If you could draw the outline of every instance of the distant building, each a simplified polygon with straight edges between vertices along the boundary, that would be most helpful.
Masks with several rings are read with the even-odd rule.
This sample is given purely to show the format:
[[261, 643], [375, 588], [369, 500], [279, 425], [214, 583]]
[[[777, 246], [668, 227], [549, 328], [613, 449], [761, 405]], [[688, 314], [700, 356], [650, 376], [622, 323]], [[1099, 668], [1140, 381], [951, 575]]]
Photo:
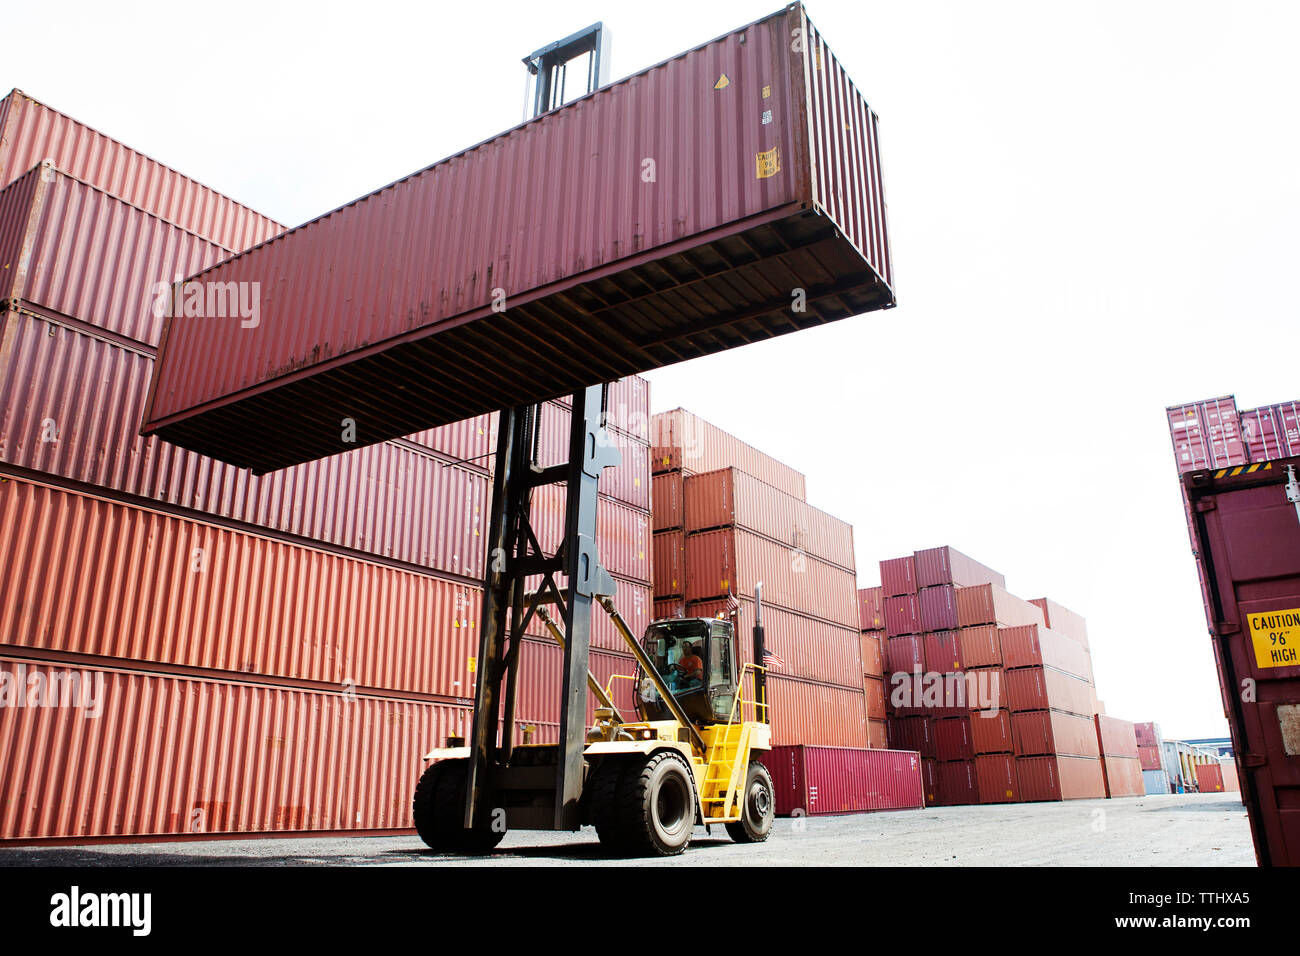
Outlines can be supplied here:
[[1216, 738], [1188, 739], [1184, 742], [1203, 749], [1213, 750], [1220, 756], [1229, 756], [1234, 755], [1230, 738], [1224, 737]]

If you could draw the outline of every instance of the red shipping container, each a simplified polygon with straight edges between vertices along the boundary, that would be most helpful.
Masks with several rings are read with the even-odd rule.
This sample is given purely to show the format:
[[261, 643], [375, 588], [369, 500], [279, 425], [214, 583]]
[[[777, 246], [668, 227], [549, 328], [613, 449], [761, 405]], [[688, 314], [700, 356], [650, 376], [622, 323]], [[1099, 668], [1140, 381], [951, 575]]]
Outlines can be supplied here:
[[[367, 438], [378, 441], [718, 351], [739, 340], [826, 323], [830, 314], [854, 315], [894, 305], [874, 115], [796, 3], [764, 19], [621, 80], [363, 196], [194, 278], [197, 283], [262, 280], [261, 324], [232, 337], [225, 322], [171, 321], [155, 376], [145, 428], [168, 440], [262, 472], [337, 452], [338, 422], [365, 389]], [[774, 302], [768, 288], [773, 269], [808, 292], [810, 309], [795, 312]], [[667, 143], [654, 184], [629, 175], [656, 144]], [[718, 271], [686, 273], [688, 255], [729, 263]], [[467, 215], [468, 196], [497, 196], [489, 215]], [[766, 101], [781, 122], [754, 123], [753, 107]], [[608, 293], [620, 281], [641, 290], [628, 302]], [[724, 253], [732, 244], [752, 251], [744, 263]], [[683, 116], [709, 116], [684, 136]], [[732, 77], [729, 94], [714, 89], [722, 73]], [[693, 201], [701, 187], [720, 201]], [[655, 284], [642, 275], [654, 263]]]
[[1140, 722], [1134, 724], [1136, 742], [1141, 746], [1160, 746], [1163, 741], [1158, 722]]
[[894, 750], [914, 750], [920, 753], [923, 758], [934, 759], [936, 752], [930, 717], [916, 716], [914, 717], [889, 717], [887, 722], [889, 745]]
[[968, 667], [965, 671], [966, 700], [969, 710], [973, 713], [985, 713], [1007, 708], [1005, 681], [1005, 672], [1000, 668], [974, 668]]
[[959, 625], [963, 627], [987, 624], [999, 624], [1005, 626], [1019, 626], [1031, 624], [1045, 624], [1041, 609], [991, 584], [957, 589], [957, 602]]
[[684, 527], [684, 480], [681, 471], [654, 474], [652, 481], [652, 514], [654, 531], [681, 531]]
[[678, 456], [680, 463], [673, 466], [685, 469], [690, 475], [733, 467], [800, 500], [806, 500], [806, 480], [802, 473], [768, 455], [685, 409], [678, 408], [653, 415], [651, 421], [651, 445], [671, 450], [666, 454]]
[[[651, 579], [651, 541], [650, 520], [647, 514], [630, 506], [602, 496], [598, 500], [596, 521], [597, 551], [602, 564], [609, 572], [648, 583]], [[550, 484], [532, 490], [531, 525], [539, 543], [547, 554], [554, 554], [564, 535], [567, 503], [565, 486], [558, 484]], [[672, 596], [670, 591], [663, 596]]]
[[[651, 476], [648, 445], [613, 428], [606, 428], [606, 438], [619, 450], [620, 460], [617, 465], [602, 470], [598, 482], [599, 493], [647, 514], [652, 510]], [[541, 405], [540, 428], [538, 437], [537, 464], [542, 467], [567, 463], [569, 456], [570, 427], [571, 413], [569, 407], [558, 402], [546, 402]], [[543, 487], [559, 488], [562, 484]], [[635, 376], [622, 381], [636, 380]]]
[[[1098, 713], [1095, 718], [1097, 736], [1100, 744], [1100, 752], [1104, 755], [1132, 758], [1138, 758], [1139, 754], [1134, 725], [1130, 722]], [[1159, 762], [1153, 767], [1143, 767], [1143, 769], [1161, 769]]]
[[284, 226], [160, 163], [35, 100], [15, 89], [0, 102], [0, 187], [6, 186], [48, 158], [56, 167], [159, 218], [233, 251], [241, 251], [284, 231]]
[[1163, 769], [1162, 754], [1162, 748], [1154, 746], [1139, 745], [1136, 749], [1139, 761], [1143, 770], [1158, 770]]
[[858, 618], [855, 574], [742, 529], [722, 529], [686, 535], [686, 595], [689, 601], [706, 600], [734, 595], [752, 596], [758, 583], [763, 583], [763, 602], [857, 630]]
[[1089, 644], [1085, 619], [1075, 612], [1047, 598], [1038, 598], [1029, 602], [1042, 609], [1045, 625], [1056, 632], [1063, 634], [1087, 648]]
[[[1255, 756], [1242, 770], [1240, 783], [1260, 866], [1300, 865], [1300, 761], [1300, 658], [1295, 647], [1300, 641], [1300, 549], [1296, 505], [1286, 491], [1294, 475], [1300, 481], [1300, 459], [1292, 458], [1211, 473], [1193, 472], [1182, 480], [1193, 505], [1198, 562], [1204, 568], [1214, 603], [1206, 610], [1234, 752]], [[1246, 700], [1239, 690], [1247, 678], [1256, 690]]]
[[1178, 473], [1182, 474], [1201, 469], [1247, 464], [1247, 449], [1241, 438], [1239, 416], [1233, 395], [1169, 407], [1167, 413]]
[[886, 632], [890, 637], [909, 635], [919, 635], [923, 632], [918, 603], [916, 595], [888, 596], [884, 600]]
[[853, 535], [851, 525], [813, 507], [805, 502], [736, 468], [727, 468], [693, 475], [685, 479], [685, 528], [688, 533], [722, 527], [733, 526], [746, 529], [850, 571], [854, 569]]
[[1000, 710], [975, 713], [970, 716], [970, 725], [973, 751], [977, 754], [1014, 753], [1013, 723], [1012, 716], [1007, 710]]
[[979, 802], [979, 791], [975, 764], [971, 761], [951, 762], [940, 762], [936, 764], [937, 805], [944, 806], [968, 805]]
[[[638, 637], [643, 634], [651, 619], [655, 604], [652, 587], [646, 583], [612, 575], [616, 590], [614, 602], [632, 633]], [[590, 643], [593, 648], [623, 652], [627, 651], [626, 641], [616, 630], [607, 614], [601, 609], [593, 607], [591, 613]], [[549, 633], [538, 617], [534, 616], [525, 632], [530, 636], [550, 640]], [[531, 590], [539, 586], [541, 582], [540, 576], [530, 576], [526, 581], [526, 587]], [[567, 586], [564, 576], [560, 574], [557, 583], [562, 590]]]
[[[526, 639], [520, 646], [519, 678], [516, 693], [516, 723], [523, 724], [553, 725], [558, 736], [562, 695], [563, 650], [549, 638], [544, 640]], [[637, 669], [636, 660], [629, 654], [612, 653], [593, 648], [590, 653], [589, 670], [609, 693], [615, 705], [626, 719], [635, 719], [634, 680]], [[588, 689], [587, 718], [589, 723], [594, 719], [595, 695]]]
[[655, 598], [654, 603], [654, 620], [684, 617], [686, 612], [684, 596], [674, 598]]
[[884, 652], [882, 644], [885, 639], [881, 631], [864, 631], [861, 635], [861, 652], [862, 668], [865, 675], [873, 677], [884, 677]]
[[1020, 797], [1025, 802], [1069, 800], [1074, 799], [1103, 799], [1106, 794], [1102, 766], [1099, 757], [1059, 756], [1016, 757], [1016, 773], [1020, 788]]
[[868, 719], [867, 724], [868, 748], [873, 749], [888, 749], [887, 734], [886, 720], [876, 720]]
[[1240, 789], [1238, 773], [1234, 759], [1230, 757], [1223, 757], [1219, 759], [1224, 789], [1225, 792], [1239, 792]]
[[883, 631], [885, 627], [884, 622], [884, 597], [882, 587], [859, 589], [859, 617], [860, 629], [864, 631]]
[[[606, 384], [604, 399], [604, 422], [606, 428], [615, 430], [634, 439], [637, 443], [649, 445], [650, 441], [650, 382], [640, 375], [629, 375]], [[567, 392], [554, 401], [566, 409], [571, 408], [571, 396]]]
[[[19, 300], [156, 347], [171, 283], [179, 276], [191, 274], [229, 257], [230, 250], [154, 216], [44, 163], [19, 177], [0, 194], [0, 265], [4, 266], [0, 299]], [[228, 302], [232, 315], [237, 315], [238, 300]]]
[[145, 346], [128, 348], [52, 321], [10, 311], [5, 317], [0, 345], [0, 459], [12, 465], [126, 493], [216, 516], [478, 581], [484, 574], [485, 549], [482, 543], [490, 489], [484, 473], [453, 466], [400, 442], [379, 444], [260, 477], [136, 433], [151, 359]]
[[1004, 754], [989, 754], [976, 757], [974, 763], [978, 786], [979, 802], [983, 804], [1017, 802], [1021, 800], [1019, 789], [1016, 760], [1013, 756]]
[[1112, 755], [1105, 755], [1101, 758], [1106, 796], [1112, 798], [1138, 796], [1145, 796], [1145, 785], [1140, 764], [1137, 758]]
[[887, 677], [899, 673], [912, 674], [925, 671], [922, 638], [914, 635], [909, 636], [889, 637], [885, 643], [886, 671]]
[[1080, 679], [1049, 668], [1018, 668], [1004, 672], [1005, 695], [1008, 708], [1012, 711], [1059, 710], [1091, 718], [1095, 700], [1095, 690], [1086, 682]]
[[652, 474], [659, 474], [671, 472], [680, 472], [686, 476], [695, 473], [682, 467], [682, 449], [678, 447], [652, 445], [650, 450]]
[[1036, 624], [1019, 627], [1001, 628], [1000, 639], [1003, 665], [1008, 668], [1047, 666], [1086, 680], [1090, 679], [1091, 669], [1088, 652], [1082, 645], [1045, 627]]
[[1011, 718], [1016, 755], [1021, 756], [1050, 755], [1060, 754], [1095, 758], [1099, 755], [1098, 738], [1095, 726], [1089, 718], [1056, 710], [1012, 713]]
[[920, 758], [915, 752], [796, 745], [775, 747], [759, 757], [772, 775], [776, 812], [779, 816], [831, 814], [921, 808], [924, 804]]
[[801, 744], [846, 747], [867, 747], [867, 734], [864, 692], [860, 684], [857, 688], [844, 688], [769, 674], [766, 682], [772, 729], [772, 745]]
[[951, 586], [938, 586], [921, 590], [917, 596], [922, 629], [927, 632], [934, 631], [955, 630], [958, 626], [958, 617], [956, 603], [955, 588]]
[[482, 415], [456, 423], [403, 436], [405, 440], [423, 446], [439, 453], [461, 467], [487, 473], [491, 471], [495, 454], [497, 421], [495, 415]]
[[1000, 629], [995, 625], [981, 625], [960, 629], [958, 633], [961, 658], [966, 667], [1000, 667], [1003, 662], [1000, 637]]
[[989, 583], [1005, 589], [1006, 583], [1004, 576], [948, 546], [914, 552], [917, 588], [926, 588], [943, 585], [972, 586]]
[[656, 600], [685, 595], [687, 587], [685, 535], [681, 532], [661, 532], [653, 534], [653, 569], [654, 591]]
[[885, 598], [916, 593], [917, 589], [916, 579], [915, 558], [910, 555], [905, 557], [880, 561], [880, 571], [882, 582], [882, 592]]
[[866, 699], [867, 720], [883, 720], [886, 716], [884, 682], [881, 678], [864, 677], [864, 687]]
[[9, 476], [0, 479], [0, 634], [0, 643], [60, 654], [89, 655], [182, 668], [235, 672], [337, 690], [398, 691], [448, 698], [443, 702], [470, 703], [482, 591], [477, 587], [383, 565]]
[[[0, 793], [23, 796], [0, 802], [0, 840], [217, 834], [287, 833], [293, 831], [411, 829], [411, 793], [424, 765], [422, 755], [451, 736], [469, 734], [472, 708], [416, 700], [147, 673], [126, 669], [79, 667], [81, 701], [90, 706], [0, 707]], [[6, 683], [26, 684], [38, 674], [47, 687], [68, 672], [69, 664], [7, 659], [0, 662]]]
[[922, 759], [922, 777], [925, 803], [926, 807], [938, 805], [939, 796], [938, 763], [932, 759]]
[[970, 716], [936, 719], [932, 726], [935, 743], [936, 758], [941, 761], [969, 761], [975, 758], [972, 736]]
[[924, 634], [924, 658], [927, 671], [939, 673], [955, 673], [963, 670], [963, 664], [958, 636], [959, 632], [952, 630]]

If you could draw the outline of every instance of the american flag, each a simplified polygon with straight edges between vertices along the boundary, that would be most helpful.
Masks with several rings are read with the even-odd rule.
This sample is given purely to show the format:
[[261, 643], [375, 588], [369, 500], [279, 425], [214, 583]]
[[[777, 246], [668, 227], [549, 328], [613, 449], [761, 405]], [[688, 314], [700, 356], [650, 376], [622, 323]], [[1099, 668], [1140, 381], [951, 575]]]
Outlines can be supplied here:
[[785, 661], [773, 652], [765, 647], [764, 649], [763, 666], [770, 668], [781, 668], [785, 666]]

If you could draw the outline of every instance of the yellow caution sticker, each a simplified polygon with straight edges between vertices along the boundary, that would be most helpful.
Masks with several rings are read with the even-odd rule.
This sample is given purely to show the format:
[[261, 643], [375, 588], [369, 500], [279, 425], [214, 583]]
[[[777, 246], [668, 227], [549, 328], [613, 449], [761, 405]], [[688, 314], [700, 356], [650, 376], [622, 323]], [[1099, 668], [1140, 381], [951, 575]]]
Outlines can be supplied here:
[[756, 178], [761, 179], [772, 177], [781, 170], [777, 146], [769, 150], [756, 153]]
[[715, 91], [724, 89], [730, 85], [730, 81], [726, 74], [722, 73], [714, 86]]
[[765, 99], [770, 98], [771, 93], [771, 89], [770, 85], [764, 85], [762, 88], [762, 98]]
[[476, 657], [471, 657], [467, 658], [468, 671], [472, 673], [476, 672]]
[[1261, 668], [1300, 666], [1300, 608], [1250, 613], [1247, 617], [1248, 628], [1254, 648], [1257, 666]]

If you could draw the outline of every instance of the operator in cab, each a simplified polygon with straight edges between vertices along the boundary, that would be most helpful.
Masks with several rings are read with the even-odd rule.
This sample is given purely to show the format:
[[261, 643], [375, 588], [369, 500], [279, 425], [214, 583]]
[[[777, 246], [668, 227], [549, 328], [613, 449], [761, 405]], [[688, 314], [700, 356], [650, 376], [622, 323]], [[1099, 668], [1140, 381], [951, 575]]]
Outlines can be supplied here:
[[683, 687], [697, 686], [703, 683], [704, 677], [704, 662], [700, 654], [700, 647], [698, 643], [687, 647], [686, 653], [678, 660], [677, 665], [680, 669]]

